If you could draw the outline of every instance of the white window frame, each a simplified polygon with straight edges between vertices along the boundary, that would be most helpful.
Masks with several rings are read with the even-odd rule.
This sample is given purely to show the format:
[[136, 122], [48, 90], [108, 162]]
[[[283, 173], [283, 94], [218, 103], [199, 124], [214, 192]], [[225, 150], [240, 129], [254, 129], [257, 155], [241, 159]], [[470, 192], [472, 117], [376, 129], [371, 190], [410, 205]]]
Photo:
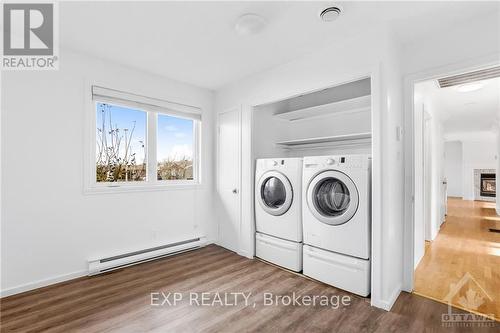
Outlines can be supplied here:
[[[118, 90], [106, 88], [94, 83], [87, 85], [86, 121], [87, 125], [86, 135], [85, 178], [84, 192], [89, 194], [98, 193], [109, 193], [156, 190], [191, 189], [201, 187], [201, 116], [202, 112], [201, 108], [125, 92]], [[96, 113], [97, 103], [105, 103], [145, 112], [146, 116], [146, 180], [130, 182], [96, 182], [96, 175]], [[158, 114], [193, 120], [193, 180], [157, 180], [157, 132]], [[94, 87], [101, 88], [99, 93], [110, 94], [106, 97], [95, 96]]]

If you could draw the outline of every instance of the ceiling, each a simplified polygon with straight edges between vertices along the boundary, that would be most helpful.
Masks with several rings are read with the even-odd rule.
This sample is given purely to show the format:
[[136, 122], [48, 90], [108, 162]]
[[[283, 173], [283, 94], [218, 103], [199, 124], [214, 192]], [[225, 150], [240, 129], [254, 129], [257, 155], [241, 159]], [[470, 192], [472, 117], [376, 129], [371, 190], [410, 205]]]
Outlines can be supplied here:
[[[291, 1], [265, 2], [258, 1], [248, 2], [116, 2], [60, 2], [60, 43], [63, 47], [149, 72], [154, 73], [210, 89], [215, 89], [249, 75], [260, 72], [299, 57], [330, 44], [340, 42], [364, 31], [369, 31], [374, 27], [387, 26], [393, 28], [396, 36], [404, 43], [427, 35], [438, 29], [499, 11], [500, 2], [337, 2], [343, 9], [343, 13], [337, 21], [326, 23], [317, 18], [320, 11], [333, 2], [295, 2]], [[237, 35], [233, 27], [237, 18], [244, 13], [256, 13], [266, 18], [268, 25], [260, 34], [246, 36]]]
[[415, 90], [416, 98], [421, 99], [427, 102], [442, 122], [445, 135], [450, 134], [478, 132], [489, 132], [493, 131], [493, 124], [500, 119], [500, 78], [490, 79], [482, 82], [484, 85], [482, 89], [469, 92], [459, 92], [456, 87], [439, 88], [436, 80], [427, 81], [416, 84]]

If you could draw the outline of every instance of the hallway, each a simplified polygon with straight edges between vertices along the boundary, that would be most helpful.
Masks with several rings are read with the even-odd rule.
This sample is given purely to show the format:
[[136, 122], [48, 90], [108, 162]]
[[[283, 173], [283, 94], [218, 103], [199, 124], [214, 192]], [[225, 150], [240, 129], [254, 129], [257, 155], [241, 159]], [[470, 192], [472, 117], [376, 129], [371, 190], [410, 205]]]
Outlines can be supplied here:
[[443, 302], [450, 300], [453, 305], [457, 307], [495, 316], [498, 321], [500, 317], [500, 233], [491, 231], [489, 229], [500, 229], [500, 220], [495, 211], [495, 203], [475, 201], [468, 201], [456, 198], [448, 198], [448, 214], [446, 220], [442, 225], [438, 235], [433, 242], [427, 243], [425, 253], [415, 272], [415, 283], [414, 293]]

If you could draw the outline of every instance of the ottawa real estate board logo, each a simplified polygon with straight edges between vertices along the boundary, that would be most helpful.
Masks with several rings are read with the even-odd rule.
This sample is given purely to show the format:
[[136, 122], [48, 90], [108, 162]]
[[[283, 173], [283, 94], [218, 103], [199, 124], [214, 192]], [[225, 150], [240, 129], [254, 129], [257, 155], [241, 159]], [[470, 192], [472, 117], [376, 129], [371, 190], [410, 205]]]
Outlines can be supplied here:
[[1, 68], [4, 70], [58, 70], [58, 45], [57, 4], [53, 2], [22, 3], [18, 2], [2, 3], [3, 32], [2, 35], [3, 40], [1, 45], [3, 46]]

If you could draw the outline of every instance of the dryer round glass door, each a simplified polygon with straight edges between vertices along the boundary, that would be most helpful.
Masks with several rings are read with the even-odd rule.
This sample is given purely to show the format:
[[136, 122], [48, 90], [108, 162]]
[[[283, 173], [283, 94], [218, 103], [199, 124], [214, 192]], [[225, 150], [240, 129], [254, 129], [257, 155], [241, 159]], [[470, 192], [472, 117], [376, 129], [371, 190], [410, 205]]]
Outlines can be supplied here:
[[281, 173], [276, 171], [269, 171], [260, 178], [257, 188], [259, 192], [258, 199], [259, 203], [263, 210], [272, 215], [277, 216], [282, 215], [287, 212], [291, 205], [293, 197], [292, 187], [287, 177]]
[[322, 222], [331, 225], [340, 225], [346, 223], [353, 217], [357, 210], [359, 201], [359, 197], [357, 189], [353, 181], [345, 174], [339, 171], [329, 170], [316, 175], [309, 184], [307, 192], [307, 202], [310, 210], [317, 219]]

